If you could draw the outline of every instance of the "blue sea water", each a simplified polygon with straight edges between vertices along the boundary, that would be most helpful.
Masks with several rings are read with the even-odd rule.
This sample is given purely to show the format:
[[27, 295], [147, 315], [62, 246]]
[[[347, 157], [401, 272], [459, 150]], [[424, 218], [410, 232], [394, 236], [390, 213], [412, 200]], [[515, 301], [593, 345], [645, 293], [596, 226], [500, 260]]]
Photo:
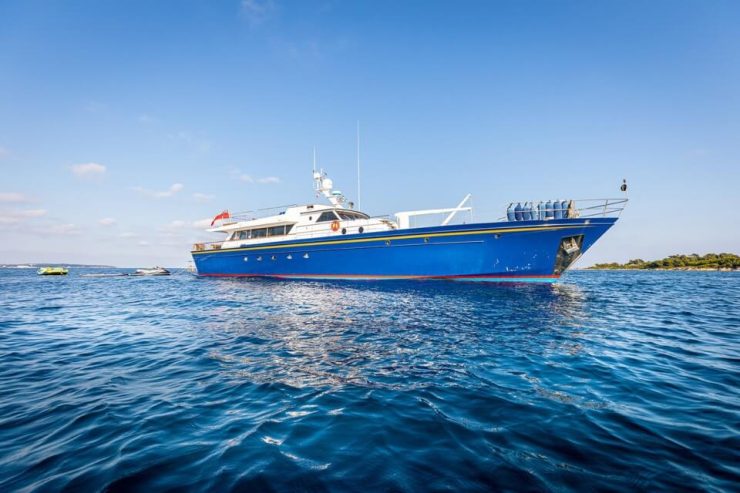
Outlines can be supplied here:
[[443, 282], [319, 282], [201, 279], [182, 272], [159, 278], [83, 278], [81, 268], [64, 277], [38, 277], [32, 271], [0, 269], [0, 491], [505, 491], [737, 491], [740, 479], [740, 275], [732, 273], [680, 272], [571, 272], [555, 285], [489, 285]]

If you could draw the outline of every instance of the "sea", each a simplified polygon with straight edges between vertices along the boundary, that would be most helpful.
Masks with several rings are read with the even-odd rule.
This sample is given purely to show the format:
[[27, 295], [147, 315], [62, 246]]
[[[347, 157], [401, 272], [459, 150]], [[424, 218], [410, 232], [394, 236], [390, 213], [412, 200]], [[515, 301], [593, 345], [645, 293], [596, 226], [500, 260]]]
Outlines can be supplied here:
[[553, 285], [456, 283], [444, 281], [303, 281], [199, 278], [179, 269], [168, 277], [82, 277], [96, 271], [79, 268], [62, 277], [38, 277], [33, 270], [0, 269], [0, 491], [311, 491], [647, 491], [740, 491], [740, 273], [573, 271]]

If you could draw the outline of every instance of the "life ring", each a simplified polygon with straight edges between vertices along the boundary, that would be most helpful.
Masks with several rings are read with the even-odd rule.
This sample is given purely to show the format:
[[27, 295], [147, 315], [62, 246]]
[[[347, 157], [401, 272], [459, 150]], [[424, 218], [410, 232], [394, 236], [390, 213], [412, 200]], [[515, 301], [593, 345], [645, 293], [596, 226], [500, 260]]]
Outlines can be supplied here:
[[336, 220], [331, 223], [331, 230], [335, 232], [339, 230], [340, 226], [340, 225], [339, 221]]

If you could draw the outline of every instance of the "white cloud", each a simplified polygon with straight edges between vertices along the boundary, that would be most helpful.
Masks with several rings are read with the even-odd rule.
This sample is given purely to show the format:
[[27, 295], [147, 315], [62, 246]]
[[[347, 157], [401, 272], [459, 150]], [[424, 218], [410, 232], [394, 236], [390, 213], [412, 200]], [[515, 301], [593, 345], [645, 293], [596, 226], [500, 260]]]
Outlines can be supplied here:
[[280, 179], [275, 176], [269, 176], [256, 178], [248, 174], [244, 173], [237, 169], [232, 169], [230, 172], [231, 176], [235, 177], [239, 180], [245, 183], [272, 184], [280, 183]]
[[206, 229], [211, 227], [212, 218], [204, 218], [206, 219], [202, 219], [192, 222], [192, 226], [197, 229]]
[[32, 210], [26, 210], [22, 211], [22, 215], [25, 217], [29, 218], [36, 217], [40, 217], [46, 215], [47, 211], [43, 209], [34, 209]]
[[144, 240], [140, 240], [138, 243], [139, 246], [148, 246], [151, 244], [148, 241]]
[[241, 15], [253, 26], [263, 23], [273, 15], [276, 9], [276, 3], [272, 0], [241, 0]]
[[119, 235], [120, 238], [135, 238], [139, 236], [137, 233], [129, 232], [124, 232]]
[[193, 194], [193, 197], [197, 202], [202, 203], [206, 203], [211, 201], [214, 197], [214, 195], [207, 194], [198, 192], [197, 192]]
[[0, 192], [0, 202], [13, 203], [28, 202], [29, 200], [25, 195], [20, 193], [14, 192]]
[[162, 234], [170, 237], [180, 235], [194, 230], [201, 231], [210, 227], [213, 218], [205, 218], [192, 222], [180, 220], [175, 220], [160, 228]]
[[111, 226], [115, 224], [116, 222], [117, 221], [113, 218], [106, 217], [108, 218], [103, 218], [98, 221], [98, 223], [102, 226]]
[[175, 220], [171, 222], [167, 225], [168, 230], [169, 229], [181, 229], [185, 227], [186, 226], [186, 222], [182, 220]]
[[26, 220], [40, 217], [46, 215], [47, 211], [43, 209], [29, 209], [23, 210], [0, 211], [0, 224], [16, 224]]
[[182, 142], [188, 147], [202, 153], [208, 152], [212, 148], [212, 143], [207, 139], [196, 136], [189, 132], [182, 131], [167, 135], [170, 139]]
[[184, 184], [176, 183], [172, 185], [166, 190], [162, 191], [151, 190], [141, 187], [134, 187], [134, 190], [143, 195], [158, 199], [161, 198], [169, 198], [173, 196], [184, 189]]
[[44, 228], [43, 232], [55, 235], [75, 235], [80, 233], [78, 228], [75, 224], [70, 223], [66, 224], [57, 224], [49, 226]]
[[91, 162], [87, 163], [78, 164], [71, 166], [71, 170], [76, 176], [81, 177], [102, 176], [106, 171], [106, 167], [98, 163]]

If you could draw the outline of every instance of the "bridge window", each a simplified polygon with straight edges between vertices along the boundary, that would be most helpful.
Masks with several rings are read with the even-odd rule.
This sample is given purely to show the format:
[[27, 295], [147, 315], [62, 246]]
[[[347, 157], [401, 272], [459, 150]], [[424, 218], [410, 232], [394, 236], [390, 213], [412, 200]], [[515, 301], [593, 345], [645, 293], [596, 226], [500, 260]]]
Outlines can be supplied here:
[[267, 228], [258, 228], [260, 229], [255, 229], [251, 230], [251, 237], [252, 239], [259, 238], [263, 238], [267, 236]]
[[319, 217], [316, 222], [321, 222], [332, 221], [338, 219], [337, 215], [332, 211], [327, 211], [322, 213]]

